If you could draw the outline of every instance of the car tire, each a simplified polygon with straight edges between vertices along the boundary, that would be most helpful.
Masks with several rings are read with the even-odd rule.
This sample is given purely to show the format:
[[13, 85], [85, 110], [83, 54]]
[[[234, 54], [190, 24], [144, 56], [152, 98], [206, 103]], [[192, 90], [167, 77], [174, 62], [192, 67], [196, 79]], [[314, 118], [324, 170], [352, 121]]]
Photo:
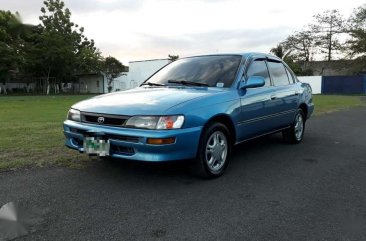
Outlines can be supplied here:
[[193, 166], [194, 170], [193, 171], [199, 176], [205, 178], [213, 178], [221, 176], [227, 168], [229, 160], [229, 156], [231, 151], [231, 145], [230, 132], [226, 126], [217, 122], [208, 125], [203, 131], [201, 136], [196, 159]]
[[286, 143], [292, 144], [296, 144], [300, 143], [303, 139], [305, 130], [305, 116], [303, 111], [301, 110], [303, 109], [298, 109], [293, 122], [290, 128], [286, 129], [287, 130], [282, 131], [283, 138]]

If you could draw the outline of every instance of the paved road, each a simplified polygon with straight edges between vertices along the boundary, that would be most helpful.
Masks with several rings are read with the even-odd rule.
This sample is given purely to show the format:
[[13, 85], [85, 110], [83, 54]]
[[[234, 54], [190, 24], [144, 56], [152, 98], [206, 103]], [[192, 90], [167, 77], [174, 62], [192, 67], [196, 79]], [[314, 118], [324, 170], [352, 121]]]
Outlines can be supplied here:
[[184, 163], [165, 164], [159, 165], [97, 161], [84, 170], [72, 170], [61, 168], [48, 168], [0, 173], [0, 205], [13, 201], [41, 211], [43, 222], [33, 225], [33, 232], [18, 240], [292, 240], [366, 240], [366, 108], [358, 108], [352, 110], [315, 117], [308, 121], [306, 136], [302, 144], [293, 146], [282, 143], [280, 134], [247, 143], [236, 148], [230, 165], [225, 175], [218, 179], [208, 181], [198, 179], [187, 174]]

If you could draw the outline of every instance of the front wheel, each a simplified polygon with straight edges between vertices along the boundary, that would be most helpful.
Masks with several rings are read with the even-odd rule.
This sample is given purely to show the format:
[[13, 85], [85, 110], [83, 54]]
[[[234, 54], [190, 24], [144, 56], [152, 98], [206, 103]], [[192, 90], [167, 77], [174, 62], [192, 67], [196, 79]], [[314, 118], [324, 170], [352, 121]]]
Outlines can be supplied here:
[[226, 126], [220, 123], [213, 123], [206, 128], [201, 136], [199, 148], [196, 160], [195, 161], [195, 170], [200, 176], [208, 178], [212, 178], [217, 177], [223, 174], [228, 165], [229, 154], [231, 150], [230, 135], [228, 130]]
[[290, 128], [285, 130], [282, 132], [284, 141], [291, 144], [297, 144], [301, 142], [303, 138], [305, 129], [305, 117], [304, 112], [300, 109], [298, 109], [297, 113], [296, 113], [294, 121]]

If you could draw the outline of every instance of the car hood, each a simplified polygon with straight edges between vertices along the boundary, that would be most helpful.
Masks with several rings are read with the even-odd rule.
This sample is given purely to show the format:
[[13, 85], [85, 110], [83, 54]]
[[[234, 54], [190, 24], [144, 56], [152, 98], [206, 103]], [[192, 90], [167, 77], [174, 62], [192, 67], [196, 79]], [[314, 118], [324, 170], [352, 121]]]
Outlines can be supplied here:
[[169, 109], [177, 105], [188, 101], [222, 92], [225, 90], [221, 88], [191, 87], [163, 87], [159, 88], [153, 87], [140, 87], [131, 90], [116, 92], [110, 94], [100, 95], [84, 101], [81, 101], [71, 107], [86, 112], [103, 113], [125, 115], [155, 115], [164, 114]]

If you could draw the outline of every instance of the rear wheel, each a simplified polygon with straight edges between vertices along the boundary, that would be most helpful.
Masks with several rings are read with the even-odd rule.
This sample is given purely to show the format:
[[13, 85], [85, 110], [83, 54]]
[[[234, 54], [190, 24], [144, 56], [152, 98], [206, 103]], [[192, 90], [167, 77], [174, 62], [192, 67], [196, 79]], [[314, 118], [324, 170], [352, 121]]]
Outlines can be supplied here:
[[223, 174], [228, 165], [229, 154], [231, 150], [230, 135], [228, 130], [226, 126], [220, 123], [215, 122], [209, 125], [204, 131], [201, 137], [198, 153], [196, 158], [194, 167], [196, 172], [202, 177], [211, 178], [217, 177]]
[[291, 144], [297, 144], [301, 142], [303, 138], [305, 129], [305, 117], [304, 112], [300, 109], [298, 109], [297, 113], [296, 113], [294, 121], [290, 128], [285, 130], [282, 132], [284, 141]]

